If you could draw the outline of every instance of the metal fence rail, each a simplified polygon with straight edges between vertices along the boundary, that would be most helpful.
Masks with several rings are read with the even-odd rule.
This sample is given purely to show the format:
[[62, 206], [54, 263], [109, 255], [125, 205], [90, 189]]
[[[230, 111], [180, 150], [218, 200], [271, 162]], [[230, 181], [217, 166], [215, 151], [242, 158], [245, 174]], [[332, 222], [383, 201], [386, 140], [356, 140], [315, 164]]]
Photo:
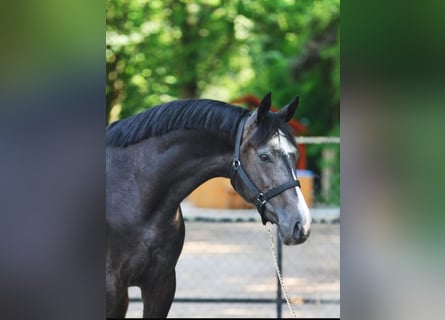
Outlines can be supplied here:
[[340, 137], [327, 137], [307, 136], [302, 136], [300, 137], [296, 137], [295, 139], [296, 143], [301, 144], [340, 144]]

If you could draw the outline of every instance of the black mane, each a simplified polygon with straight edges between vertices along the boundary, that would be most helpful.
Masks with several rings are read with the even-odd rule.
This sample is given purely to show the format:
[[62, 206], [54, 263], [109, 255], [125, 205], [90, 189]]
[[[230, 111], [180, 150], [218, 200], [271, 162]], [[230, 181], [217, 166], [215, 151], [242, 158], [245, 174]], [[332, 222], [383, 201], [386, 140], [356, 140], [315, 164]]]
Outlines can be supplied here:
[[166, 103], [155, 107], [134, 116], [114, 122], [107, 127], [106, 134], [106, 142], [108, 146], [125, 147], [129, 145], [135, 144], [150, 137], [158, 137], [175, 130], [200, 129], [209, 129], [227, 133], [234, 137], [236, 134], [237, 127], [240, 119], [248, 113], [248, 110], [219, 101], [204, 99], [192, 99], [190, 100], [178, 100]]

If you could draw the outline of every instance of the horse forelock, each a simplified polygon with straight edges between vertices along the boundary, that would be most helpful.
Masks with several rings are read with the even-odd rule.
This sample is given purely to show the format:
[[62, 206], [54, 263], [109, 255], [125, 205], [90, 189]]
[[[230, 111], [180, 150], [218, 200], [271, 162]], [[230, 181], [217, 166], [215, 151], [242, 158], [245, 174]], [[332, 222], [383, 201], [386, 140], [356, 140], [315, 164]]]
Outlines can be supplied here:
[[265, 118], [258, 126], [256, 131], [253, 135], [252, 139], [252, 143], [259, 145], [265, 145], [276, 137], [280, 139], [286, 139], [289, 144], [293, 147], [297, 147], [294, 139], [294, 135], [290, 126], [276, 114], [270, 112]]

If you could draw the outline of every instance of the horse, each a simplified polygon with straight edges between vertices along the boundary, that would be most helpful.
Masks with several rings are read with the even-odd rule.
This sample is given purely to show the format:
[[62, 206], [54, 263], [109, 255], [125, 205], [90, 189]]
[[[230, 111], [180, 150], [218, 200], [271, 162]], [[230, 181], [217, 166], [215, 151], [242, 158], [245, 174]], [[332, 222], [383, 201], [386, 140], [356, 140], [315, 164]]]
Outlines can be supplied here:
[[141, 289], [144, 318], [166, 318], [172, 303], [176, 288], [176, 278], [175, 267], [183, 247], [185, 230], [180, 204], [193, 190], [206, 181], [215, 177], [229, 177], [235, 190], [242, 198], [256, 206], [263, 224], [269, 222], [277, 225], [281, 241], [286, 245], [302, 244], [310, 235], [311, 217], [296, 175], [295, 165], [298, 158], [298, 150], [288, 123], [293, 117], [299, 102], [298, 96], [278, 112], [270, 112], [271, 96], [270, 91], [261, 101], [257, 109], [252, 111], [220, 101], [205, 99], [175, 100], [149, 109], [134, 116], [111, 123], [106, 129], [106, 235], [107, 239], [106, 266], [106, 310], [108, 318], [121, 318], [125, 316], [129, 302], [128, 286], [137, 286]]

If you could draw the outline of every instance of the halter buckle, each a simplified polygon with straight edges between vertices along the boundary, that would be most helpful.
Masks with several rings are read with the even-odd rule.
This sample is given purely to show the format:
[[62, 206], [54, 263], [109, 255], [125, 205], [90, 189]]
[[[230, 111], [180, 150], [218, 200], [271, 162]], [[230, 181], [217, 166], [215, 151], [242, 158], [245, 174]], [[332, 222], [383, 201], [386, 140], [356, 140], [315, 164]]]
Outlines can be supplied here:
[[241, 165], [240, 161], [238, 160], [234, 160], [232, 163], [232, 165], [233, 169], [237, 170]]
[[265, 205], [266, 201], [265, 197], [264, 199], [264, 194], [260, 192], [260, 193], [257, 195], [256, 200], [258, 204], [258, 205], [263, 206]]

